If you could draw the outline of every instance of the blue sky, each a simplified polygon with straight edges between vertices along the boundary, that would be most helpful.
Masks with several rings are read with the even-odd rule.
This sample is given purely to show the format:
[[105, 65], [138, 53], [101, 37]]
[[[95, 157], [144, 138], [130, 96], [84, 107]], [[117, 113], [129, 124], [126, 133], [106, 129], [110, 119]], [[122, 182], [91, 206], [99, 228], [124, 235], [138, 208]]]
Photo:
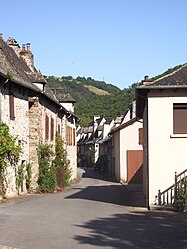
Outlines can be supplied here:
[[108, 83], [116, 85], [122, 89], [128, 87], [133, 83], [141, 81], [145, 75], [155, 76], [174, 66], [187, 62], [187, 1], [185, 0], [52, 0], [33, 0], [29, 1], [17, 0], [19, 1], [10, 0], [8, 1], [1, 1], [0, 30], [3, 34], [4, 41], [10, 36], [15, 38], [20, 45], [29, 42], [31, 43], [31, 49], [35, 57], [35, 64], [37, 68], [47, 75], [62, 76], [70, 75], [74, 77], [80, 76], [91, 77], [97, 80], [103, 80]]

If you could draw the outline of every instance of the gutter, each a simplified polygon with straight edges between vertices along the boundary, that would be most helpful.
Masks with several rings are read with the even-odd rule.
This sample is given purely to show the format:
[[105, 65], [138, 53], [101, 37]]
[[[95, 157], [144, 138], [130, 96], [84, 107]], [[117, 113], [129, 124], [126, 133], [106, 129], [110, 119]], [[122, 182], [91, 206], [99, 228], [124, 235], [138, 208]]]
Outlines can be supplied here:
[[147, 86], [145, 85], [137, 87], [136, 88], [137, 90], [141, 90], [156, 89], [178, 89], [183, 88], [181, 89], [187, 88], [187, 82], [186, 84], [180, 85], [172, 84], [174, 85], [147, 85]]

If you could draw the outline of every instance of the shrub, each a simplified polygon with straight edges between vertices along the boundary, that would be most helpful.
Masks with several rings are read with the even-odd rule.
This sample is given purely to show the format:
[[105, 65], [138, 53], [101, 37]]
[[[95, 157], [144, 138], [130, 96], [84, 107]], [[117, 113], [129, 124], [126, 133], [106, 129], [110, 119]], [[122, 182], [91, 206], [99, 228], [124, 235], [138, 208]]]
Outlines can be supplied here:
[[17, 137], [10, 135], [9, 128], [5, 123], [1, 123], [0, 126], [0, 195], [4, 196], [5, 195], [8, 184], [6, 180], [6, 170], [9, 165], [15, 168], [14, 169], [16, 172], [16, 167], [20, 157], [21, 152], [21, 148], [18, 144], [17, 146]]
[[52, 192], [55, 190], [56, 182], [56, 178], [55, 169], [52, 164], [52, 160], [51, 159], [54, 154], [51, 146], [46, 144], [40, 144], [39, 148], [38, 149], [38, 154], [39, 170], [38, 183], [38, 187], [39, 191], [46, 192]]
[[65, 149], [64, 148], [64, 143], [60, 135], [57, 134], [56, 137], [55, 154], [55, 158], [53, 162], [54, 167], [56, 168], [56, 172], [57, 184], [59, 187], [66, 187], [70, 184], [71, 174], [70, 164], [68, 159], [67, 158], [67, 153]]

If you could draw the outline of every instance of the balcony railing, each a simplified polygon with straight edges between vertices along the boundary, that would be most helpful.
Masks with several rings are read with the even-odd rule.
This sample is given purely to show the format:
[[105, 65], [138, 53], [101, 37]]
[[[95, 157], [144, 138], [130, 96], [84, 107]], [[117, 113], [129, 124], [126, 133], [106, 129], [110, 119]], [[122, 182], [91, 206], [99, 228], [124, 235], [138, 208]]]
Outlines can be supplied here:
[[185, 184], [185, 183], [187, 179], [187, 169], [185, 170], [179, 174], [178, 175], [176, 171], [175, 173], [174, 184], [170, 186], [170, 187], [165, 190], [161, 192], [160, 190], [158, 191], [157, 202], [156, 204], [160, 205], [171, 206], [175, 206], [176, 208], [179, 198], [180, 192], [182, 187], [185, 188], [183, 191], [187, 191], [187, 184]]

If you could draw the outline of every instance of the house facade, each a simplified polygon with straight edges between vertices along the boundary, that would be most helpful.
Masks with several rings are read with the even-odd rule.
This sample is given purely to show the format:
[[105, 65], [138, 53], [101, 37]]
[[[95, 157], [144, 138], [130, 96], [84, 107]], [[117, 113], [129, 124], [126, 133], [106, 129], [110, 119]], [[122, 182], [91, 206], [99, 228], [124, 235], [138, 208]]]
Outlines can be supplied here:
[[[73, 136], [71, 136], [72, 141], [68, 149], [68, 155], [72, 172], [72, 180], [76, 178], [77, 171], [76, 166], [76, 148], [75, 127], [76, 117], [74, 113], [74, 109], [68, 110], [61, 104], [54, 93], [49, 88], [46, 81], [41, 72], [37, 71], [34, 65], [34, 57], [30, 49], [30, 44], [23, 45], [21, 49], [19, 45], [14, 38], [9, 38], [6, 43], [1, 36], [0, 39], [0, 118], [0, 122], [6, 123], [9, 127], [11, 135], [17, 136], [18, 142], [22, 149], [22, 151], [19, 164], [27, 165], [28, 163], [32, 166], [31, 186], [31, 190], [35, 191], [37, 187], [38, 172], [39, 170], [37, 150], [39, 145], [42, 143], [46, 143], [55, 146], [55, 139], [56, 133], [60, 134], [64, 141], [66, 141], [67, 135], [67, 125], [71, 126]], [[16, 195], [18, 190], [16, 188], [15, 170], [10, 166], [7, 171], [6, 178], [8, 185], [6, 192], [7, 197]], [[27, 193], [25, 179], [23, 185], [22, 183], [21, 193]], [[66, 148], [69, 146], [65, 144]]]
[[113, 143], [113, 159], [115, 171], [115, 177], [118, 181], [132, 183], [137, 183], [141, 184], [143, 180], [143, 151], [141, 139], [142, 127], [142, 121], [138, 122], [137, 118], [135, 116], [135, 102], [131, 104], [131, 108], [127, 112], [121, 124], [113, 129], [110, 133], [112, 135]]
[[144, 178], [144, 192], [146, 196], [147, 207], [149, 208], [158, 202], [158, 190], [163, 191], [170, 187], [174, 182], [175, 172], [179, 173], [187, 168], [186, 163], [187, 131], [187, 64], [185, 64], [177, 70], [170, 74], [152, 82], [145, 80], [143, 85], [136, 88], [137, 110], [137, 117], [143, 118], [143, 132], [144, 136], [143, 140], [144, 152], [144, 160], [143, 164]]

